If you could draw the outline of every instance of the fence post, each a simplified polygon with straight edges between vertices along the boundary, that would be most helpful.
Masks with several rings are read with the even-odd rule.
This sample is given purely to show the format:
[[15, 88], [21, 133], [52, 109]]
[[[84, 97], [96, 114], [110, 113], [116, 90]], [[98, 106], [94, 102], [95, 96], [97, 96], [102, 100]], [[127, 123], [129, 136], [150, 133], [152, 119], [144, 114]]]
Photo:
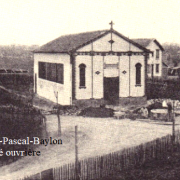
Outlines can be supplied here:
[[146, 144], [142, 144], [143, 155], [143, 159], [142, 164], [144, 164], [146, 160]]
[[100, 156], [100, 178], [104, 177], [103, 176], [103, 158], [104, 157]]
[[80, 180], [80, 171], [79, 167], [78, 154], [78, 140], [77, 136], [78, 128], [79, 127], [75, 126], [75, 178], [76, 180]]
[[57, 106], [57, 111], [58, 125], [58, 136], [61, 136], [61, 128], [60, 115], [60, 106]]

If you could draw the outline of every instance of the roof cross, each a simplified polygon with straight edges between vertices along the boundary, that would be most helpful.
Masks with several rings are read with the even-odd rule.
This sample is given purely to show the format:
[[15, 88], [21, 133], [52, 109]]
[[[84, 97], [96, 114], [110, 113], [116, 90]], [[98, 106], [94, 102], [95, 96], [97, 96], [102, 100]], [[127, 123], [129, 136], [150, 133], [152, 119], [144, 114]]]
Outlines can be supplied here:
[[111, 28], [109, 29], [113, 29], [113, 26], [114, 24], [112, 20], [109, 24], [110, 24]]

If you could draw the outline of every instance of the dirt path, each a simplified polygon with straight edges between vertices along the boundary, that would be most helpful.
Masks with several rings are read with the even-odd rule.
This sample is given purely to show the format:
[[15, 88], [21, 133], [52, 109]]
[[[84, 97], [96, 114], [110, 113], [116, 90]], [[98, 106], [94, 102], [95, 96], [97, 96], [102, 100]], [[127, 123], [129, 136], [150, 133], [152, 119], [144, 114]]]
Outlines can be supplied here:
[[[78, 145], [79, 149], [79, 159], [85, 159], [83, 158], [93, 157], [97, 155], [101, 155], [120, 150], [131, 146], [135, 146], [140, 144], [166, 135], [171, 133], [172, 129], [172, 125], [169, 123], [155, 123], [146, 121], [142, 121], [120, 120], [115, 120], [111, 118], [89, 118], [66, 116], [61, 116], [61, 120], [62, 132], [63, 136], [61, 138], [64, 144], [60, 145], [52, 145], [44, 146], [42, 145], [36, 148], [41, 151], [41, 157], [25, 157], [18, 161], [7, 166], [3, 166], [0, 170], [0, 179], [15, 179], [30, 175], [35, 174], [47, 169], [54, 167], [60, 166], [75, 161], [74, 148], [74, 126], [78, 125], [79, 136], [79, 141]], [[57, 135], [57, 117], [53, 115], [47, 115], [47, 127], [48, 135], [54, 138], [58, 138]], [[178, 118], [176, 121], [176, 129], [180, 127], [180, 121]]]

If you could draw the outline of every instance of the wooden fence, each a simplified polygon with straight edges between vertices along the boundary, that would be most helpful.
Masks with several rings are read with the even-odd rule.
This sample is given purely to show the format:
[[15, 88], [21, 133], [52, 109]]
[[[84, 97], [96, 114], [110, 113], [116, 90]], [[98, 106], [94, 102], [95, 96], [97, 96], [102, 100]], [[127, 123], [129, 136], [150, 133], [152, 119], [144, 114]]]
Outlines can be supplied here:
[[[175, 149], [173, 148], [172, 141], [172, 136], [168, 135], [150, 142], [142, 144], [138, 146], [125, 149], [117, 152], [113, 152], [109, 154], [86, 159], [79, 161], [79, 179], [84, 180], [98, 179], [104, 177], [112, 176], [124, 170], [132, 169], [136, 167], [139, 167], [145, 163], [154, 159], [158, 160], [168, 156], [173, 152], [172, 150], [176, 151], [180, 150], [180, 131], [176, 131]], [[72, 180], [77, 179], [75, 173], [75, 164], [74, 163], [66, 165], [60, 167], [52, 168], [44, 171], [35, 175], [21, 179], [22, 180]]]
[[13, 74], [9, 73], [10, 74], [6, 73], [8, 74], [3, 73], [5, 74], [0, 74], [0, 83], [4, 85], [7, 84], [15, 84], [13, 85], [17, 84], [21, 85], [22, 84], [27, 85], [31, 83], [33, 83], [33, 76], [25, 73], [11, 73]]

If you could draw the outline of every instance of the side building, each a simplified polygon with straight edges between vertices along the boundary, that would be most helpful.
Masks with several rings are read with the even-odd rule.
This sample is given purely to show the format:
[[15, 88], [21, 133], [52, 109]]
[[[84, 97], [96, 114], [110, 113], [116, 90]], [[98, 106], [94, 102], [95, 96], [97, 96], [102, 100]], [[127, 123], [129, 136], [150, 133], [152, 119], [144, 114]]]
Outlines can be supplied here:
[[134, 41], [144, 47], [148, 49], [153, 52], [153, 53], [149, 55], [148, 60], [148, 64], [147, 69], [148, 77], [162, 77], [163, 75], [163, 66], [162, 55], [164, 50], [161, 44], [155, 39], [150, 39], [144, 38], [146, 39], [131, 39]]

